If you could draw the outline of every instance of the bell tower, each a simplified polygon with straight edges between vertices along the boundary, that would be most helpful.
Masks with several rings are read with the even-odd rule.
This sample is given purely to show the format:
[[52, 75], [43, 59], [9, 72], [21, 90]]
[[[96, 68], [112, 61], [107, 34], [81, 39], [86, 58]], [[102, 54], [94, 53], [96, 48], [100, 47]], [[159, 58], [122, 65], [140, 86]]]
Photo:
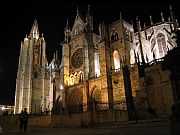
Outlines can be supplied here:
[[47, 71], [46, 68], [47, 63], [46, 56], [45, 51], [46, 53], [46, 43], [44, 39], [43, 34], [40, 38], [39, 33], [38, 24], [36, 19], [35, 19], [28, 37], [27, 36], [25, 37], [23, 42], [21, 42], [21, 49], [19, 59], [18, 69], [16, 83], [15, 104], [15, 114], [20, 113], [23, 108], [27, 108], [28, 113], [38, 113], [42, 110], [45, 109], [45, 102], [48, 91], [48, 81], [44, 78], [46, 78], [45, 75]]

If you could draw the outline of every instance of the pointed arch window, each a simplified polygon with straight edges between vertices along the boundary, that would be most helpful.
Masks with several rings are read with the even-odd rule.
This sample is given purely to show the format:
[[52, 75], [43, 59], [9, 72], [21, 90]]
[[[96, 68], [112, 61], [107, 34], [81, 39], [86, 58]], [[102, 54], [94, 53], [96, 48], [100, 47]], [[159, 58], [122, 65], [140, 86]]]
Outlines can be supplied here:
[[114, 62], [114, 69], [119, 69], [120, 67], [120, 60], [119, 53], [116, 51], [115, 50], [113, 54]]
[[70, 76], [70, 85], [74, 85], [74, 75], [72, 73]]
[[164, 56], [166, 53], [167, 55], [167, 50], [165, 38], [164, 34], [160, 33], [157, 35], [157, 41], [159, 52], [159, 56], [160, 58]]
[[83, 73], [81, 71], [79, 74], [79, 82], [83, 82]]
[[111, 42], [114, 42], [118, 40], [119, 39], [117, 31], [113, 30], [112, 34], [111, 35]]
[[99, 54], [98, 53], [94, 53], [94, 58], [95, 68], [94, 66], [95, 70], [95, 77], [99, 77], [100, 75], [100, 69], [99, 58]]

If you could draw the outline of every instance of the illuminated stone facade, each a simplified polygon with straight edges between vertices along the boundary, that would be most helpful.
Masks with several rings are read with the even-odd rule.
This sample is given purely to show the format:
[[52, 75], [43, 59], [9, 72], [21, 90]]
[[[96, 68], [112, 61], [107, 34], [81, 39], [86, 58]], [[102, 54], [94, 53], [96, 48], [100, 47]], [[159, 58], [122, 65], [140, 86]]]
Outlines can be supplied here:
[[[63, 107], [66, 107], [70, 105], [76, 105], [83, 104], [84, 106], [83, 110], [87, 112], [88, 103], [95, 100], [98, 103], [107, 103], [107, 108], [114, 109], [127, 110], [127, 102], [125, 86], [126, 84], [131, 85], [132, 95], [135, 107], [145, 108], [150, 107], [157, 109], [159, 114], [161, 108], [164, 107], [168, 115], [170, 114], [170, 107], [173, 103], [171, 87], [169, 82], [168, 71], [162, 71], [161, 67], [156, 62], [161, 60], [166, 55], [168, 51], [176, 47], [175, 38], [171, 38], [176, 25], [171, 13], [170, 21], [165, 21], [162, 18], [162, 22], [143, 28], [138, 27], [139, 32], [134, 32], [133, 26], [121, 18], [109, 25], [102, 23], [99, 26], [99, 35], [95, 34], [93, 27], [93, 19], [89, 8], [85, 20], [80, 16], [78, 9], [72, 29], [69, 27], [68, 20], [64, 32], [65, 37], [62, 43], [62, 52], [61, 65], [56, 53], [50, 64], [47, 63], [45, 51], [46, 47], [44, 38], [39, 36], [37, 22], [35, 21], [28, 39], [27, 36], [22, 43], [17, 76], [15, 106], [15, 113], [19, 113], [23, 107], [28, 108], [28, 112], [37, 113], [46, 109], [51, 110], [55, 107], [57, 103], [61, 102]], [[128, 67], [130, 74], [130, 82], [126, 82], [127, 78], [125, 78], [123, 70], [124, 65]], [[151, 76], [157, 84], [151, 84], [152, 90], [149, 85], [145, 85], [147, 77]], [[139, 69], [141, 65], [150, 65], [144, 69], [144, 75], [142, 76]], [[157, 81], [155, 80], [159, 77], [164, 78], [165, 75], [165, 80]], [[160, 74], [156, 74], [155, 70], [151, 70], [151, 68], [156, 68], [157, 72], [161, 72]], [[159, 96], [161, 96], [162, 101], [159, 101]], [[162, 92], [164, 88], [166, 89], [165, 93]], [[152, 93], [156, 91], [156, 95]], [[151, 92], [146, 90], [151, 89]], [[167, 94], [163, 96], [162, 94]]]
[[[162, 116], [171, 114], [171, 107], [173, 104], [173, 98], [171, 86], [169, 79], [169, 71], [163, 71], [159, 62], [163, 61], [163, 57], [167, 54], [168, 51], [176, 47], [176, 45], [173, 31], [177, 25], [177, 21], [174, 20], [171, 10], [170, 12], [170, 19], [165, 22], [161, 13], [162, 22], [154, 24], [151, 21], [151, 26], [146, 27], [145, 25], [143, 29], [139, 25], [139, 33], [134, 31], [133, 26], [121, 18], [117, 21], [109, 25], [102, 23], [99, 26], [99, 35], [93, 34], [92, 16], [87, 14], [86, 20], [85, 21], [80, 17], [78, 11], [72, 30], [68, 27], [68, 22], [65, 31], [65, 39], [62, 45], [63, 49], [61, 72], [63, 76], [62, 84], [67, 97], [63, 100], [64, 105], [86, 104], [94, 98], [99, 103], [113, 103], [113, 109], [127, 110], [125, 86], [126, 83], [123, 74], [123, 66], [126, 65], [129, 67], [131, 84], [132, 94], [135, 108], [140, 108], [146, 112], [148, 107], [155, 109], [157, 114]], [[154, 79], [153, 81], [159, 83], [150, 84], [146, 85], [149, 76]], [[147, 65], [143, 67], [145, 73], [141, 74], [140, 65]], [[76, 53], [81, 47], [82, 54], [77, 56]], [[166, 83], [166, 87], [163, 80], [158, 81], [158, 78], [163, 78]], [[155, 72], [154, 70], [149, 70], [154, 67], [158, 67]], [[78, 64], [81, 63], [80, 65], [75, 67], [74, 63]], [[140, 23], [139, 19], [136, 23]], [[111, 105], [107, 107], [111, 109]], [[142, 52], [140, 47], [140, 46], [142, 46]], [[151, 89], [151, 92], [147, 91]]]
[[[43, 36], [39, 37], [38, 22], [35, 20], [32, 27], [31, 31], [28, 37], [27, 36], [25, 37], [23, 42], [21, 42], [21, 48], [20, 52], [18, 69], [17, 74], [16, 85], [15, 102], [15, 106], [14, 113], [20, 113], [25, 107], [29, 113], [39, 113], [47, 108], [52, 108], [53, 100], [53, 88], [55, 88], [59, 81], [59, 73], [57, 76], [56, 68], [57, 58], [55, 54], [55, 56], [51, 63], [48, 65], [46, 53], [46, 43]], [[56, 84], [54, 83], [56, 80]], [[58, 77], [58, 82], [57, 80]]]

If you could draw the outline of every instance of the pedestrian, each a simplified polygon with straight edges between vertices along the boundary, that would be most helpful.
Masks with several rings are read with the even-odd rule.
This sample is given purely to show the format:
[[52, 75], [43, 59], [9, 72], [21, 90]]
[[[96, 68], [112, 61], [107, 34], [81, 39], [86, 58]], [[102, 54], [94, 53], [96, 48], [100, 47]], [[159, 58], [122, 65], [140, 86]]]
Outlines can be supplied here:
[[27, 129], [28, 121], [28, 117], [29, 117], [27, 112], [27, 108], [24, 108], [24, 110], [22, 114], [22, 120], [23, 130], [26, 131]]
[[23, 125], [22, 121], [23, 111], [23, 109], [19, 115], [19, 122], [20, 130], [22, 130]]

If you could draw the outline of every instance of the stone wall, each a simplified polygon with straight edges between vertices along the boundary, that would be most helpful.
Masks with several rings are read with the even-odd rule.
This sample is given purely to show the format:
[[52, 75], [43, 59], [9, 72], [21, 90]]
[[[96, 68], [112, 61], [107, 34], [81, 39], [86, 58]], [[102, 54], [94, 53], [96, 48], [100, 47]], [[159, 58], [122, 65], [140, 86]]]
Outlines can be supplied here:
[[52, 115], [35, 117], [31, 117], [29, 120], [29, 125], [44, 126], [48, 126], [65, 127], [86, 127], [94, 123], [110, 123], [115, 122], [126, 121], [128, 120], [127, 113], [126, 111], [113, 111], [113, 112], [109, 110], [103, 110], [105, 111], [91, 112], [86, 112], [78, 114], [64, 115]]

